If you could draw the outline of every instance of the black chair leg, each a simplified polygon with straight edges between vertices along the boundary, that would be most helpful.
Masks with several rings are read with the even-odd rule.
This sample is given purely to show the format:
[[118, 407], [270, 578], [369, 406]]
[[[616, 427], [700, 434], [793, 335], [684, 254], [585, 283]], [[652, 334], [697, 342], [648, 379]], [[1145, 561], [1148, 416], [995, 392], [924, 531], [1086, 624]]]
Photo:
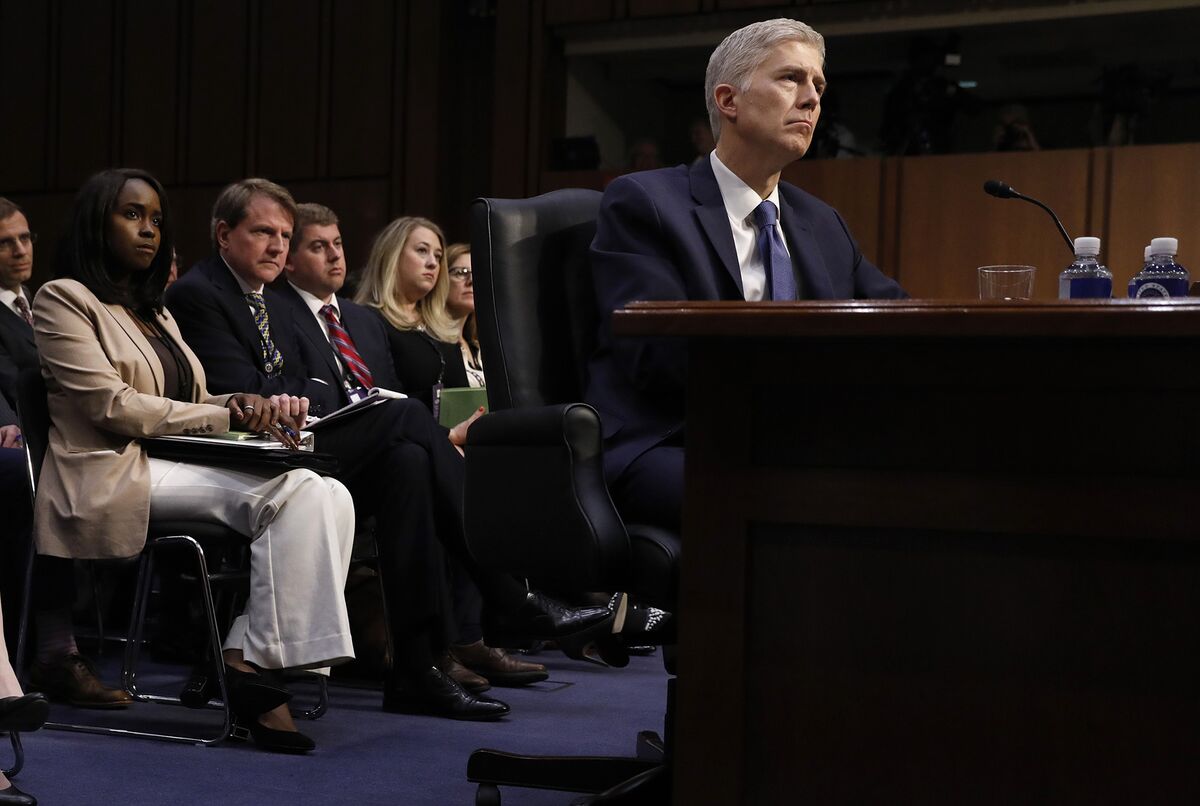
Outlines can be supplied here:
[[3, 770], [3, 773], [6, 777], [11, 778], [18, 774], [24, 766], [24, 752], [18, 732], [12, 731], [9, 735], [13, 750], [14, 760], [12, 768]]

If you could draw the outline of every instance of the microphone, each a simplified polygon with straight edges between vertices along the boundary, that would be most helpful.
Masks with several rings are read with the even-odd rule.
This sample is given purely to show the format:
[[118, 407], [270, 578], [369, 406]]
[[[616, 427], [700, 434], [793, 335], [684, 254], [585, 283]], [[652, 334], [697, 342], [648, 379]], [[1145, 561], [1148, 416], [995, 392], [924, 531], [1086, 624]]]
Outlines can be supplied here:
[[1059, 218], [1048, 206], [1038, 200], [1020, 193], [1006, 183], [999, 180], [992, 179], [986, 181], [983, 186], [985, 192], [997, 198], [1017, 198], [1035, 204], [1047, 212], [1055, 222], [1072, 255], [1075, 253], [1073, 242]]

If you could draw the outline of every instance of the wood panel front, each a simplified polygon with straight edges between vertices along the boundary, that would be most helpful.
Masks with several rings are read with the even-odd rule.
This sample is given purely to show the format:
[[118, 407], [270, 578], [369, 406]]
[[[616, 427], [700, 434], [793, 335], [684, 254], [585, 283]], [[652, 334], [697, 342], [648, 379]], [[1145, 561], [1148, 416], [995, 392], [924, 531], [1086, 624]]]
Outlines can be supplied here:
[[[962, 302], [637, 304], [613, 316], [616, 334], [689, 337], [688, 446], [681, 585], [675, 803], [1192, 803], [1200, 794], [1192, 759], [1200, 738], [1200, 706], [1193, 689], [1200, 667], [1200, 543], [1193, 492], [1200, 480], [1200, 437], [1175, 428], [1168, 439], [1141, 438], [1144, 413], [1163, 400], [1168, 411], [1200, 407], [1200, 380], [1171, 370], [1200, 358], [1200, 304], [1078, 301], [1013, 304]], [[1141, 357], [1150, 362], [1131, 372], [1111, 372]], [[801, 354], [801, 372], [778, 373]]]

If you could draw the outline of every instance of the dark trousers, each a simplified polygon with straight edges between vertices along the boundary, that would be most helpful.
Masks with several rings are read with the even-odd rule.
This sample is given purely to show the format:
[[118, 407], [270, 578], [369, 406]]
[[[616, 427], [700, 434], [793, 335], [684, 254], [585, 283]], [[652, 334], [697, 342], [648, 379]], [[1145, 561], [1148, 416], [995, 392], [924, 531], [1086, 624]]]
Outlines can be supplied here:
[[32, 549], [30, 529], [31, 525], [31, 506], [24, 449], [0, 448], [0, 497], [4, 515], [3, 539], [0, 543], [0, 595], [3, 605], [5, 637], [10, 653], [15, 652], [24, 596], [26, 562]]
[[337, 456], [342, 469], [339, 477], [352, 493], [360, 516], [374, 515], [389, 620], [397, 647], [408, 642], [414, 633], [427, 633], [435, 651], [459, 639], [446, 563], [458, 564], [479, 589], [487, 605], [510, 611], [523, 601], [526, 588], [511, 575], [479, 568], [467, 549], [463, 526], [464, 462], [423, 404], [413, 400], [390, 400], [317, 431], [317, 449]]
[[681, 527], [684, 481], [684, 449], [683, 445], [663, 444], [648, 450], [631, 463], [612, 486], [611, 493], [624, 522], [657, 526], [678, 532]]

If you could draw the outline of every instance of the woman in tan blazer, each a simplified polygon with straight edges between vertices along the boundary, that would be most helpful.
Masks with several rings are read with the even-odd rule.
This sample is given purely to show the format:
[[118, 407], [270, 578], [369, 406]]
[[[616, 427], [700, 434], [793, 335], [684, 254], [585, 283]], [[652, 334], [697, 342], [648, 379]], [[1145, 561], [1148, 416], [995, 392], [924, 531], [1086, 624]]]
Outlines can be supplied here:
[[[254, 667], [318, 669], [353, 657], [343, 593], [355, 523], [350, 495], [339, 482], [299, 469], [272, 476], [150, 458], [138, 438], [167, 435], [221, 433], [233, 429], [265, 431], [294, 447], [288, 428], [295, 426], [277, 401], [244, 394], [213, 396], [206, 391], [204, 371], [161, 302], [173, 251], [172, 224], [163, 187], [147, 172], [121, 169], [98, 173], [84, 185], [74, 203], [69, 230], [58, 253], [58, 278], [43, 286], [34, 301], [35, 333], [47, 387], [51, 426], [48, 450], [38, 486], [34, 531], [39, 554], [62, 558], [134, 557], [143, 547], [149, 519], [201, 519], [224, 523], [251, 538], [251, 592], [245, 613], [236, 620], [224, 646], [232, 707], [261, 747], [290, 752], [311, 751], [313, 742], [297, 732], [285, 705], [289, 694], [258, 675]], [[50, 696], [69, 699], [76, 693], [81, 663], [71, 641], [64, 664], [38, 663], [30, 678]]]

